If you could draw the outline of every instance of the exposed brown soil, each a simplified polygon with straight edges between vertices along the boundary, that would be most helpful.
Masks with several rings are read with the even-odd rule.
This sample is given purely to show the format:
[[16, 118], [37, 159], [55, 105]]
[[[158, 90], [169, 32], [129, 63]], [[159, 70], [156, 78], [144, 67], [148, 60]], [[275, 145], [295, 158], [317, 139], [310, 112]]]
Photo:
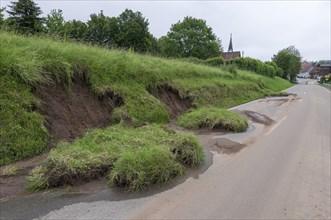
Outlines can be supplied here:
[[[87, 131], [94, 128], [102, 128], [109, 125], [113, 109], [123, 104], [123, 100], [121, 96], [110, 92], [101, 96], [97, 96], [91, 92], [85, 79], [75, 79], [70, 90], [61, 84], [50, 84], [37, 87], [34, 91], [37, 96], [42, 100], [43, 106], [41, 110], [46, 119], [45, 125], [49, 133], [49, 146], [54, 147], [60, 140], [71, 141], [83, 135]], [[4, 200], [26, 193], [24, 189], [26, 177], [29, 173], [45, 156], [43, 155], [32, 158], [11, 164], [18, 168], [17, 173], [13, 176], [0, 176], [0, 200]], [[97, 175], [105, 169], [104, 167], [97, 167], [94, 174]], [[0, 170], [5, 169], [4, 165]]]
[[179, 94], [179, 91], [168, 86], [164, 85], [165, 86], [160, 86], [156, 91], [151, 93], [162, 102], [167, 107], [170, 114], [170, 117], [173, 119], [180, 115], [184, 113], [191, 108], [192, 108], [193, 104], [193, 100], [190, 98], [181, 98]]
[[[29, 173], [45, 156], [46, 155], [42, 155], [36, 157], [16, 162], [10, 165], [17, 167], [17, 169], [18, 169], [16, 174], [12, 176], [0, 176], [0, 201], [2, 201], [22, 194], [25, 193], [24, 187], [25, 185], [26, 177]], [[1, 166], [0, 169], [0, 174], [5, 167], [6, 166]]]
[[36, 89], [36, 95], [42, 100], [43, 104], [42, 112], [46, 118], [46, 123], [45, 125], [50, 135], [50, 144], [53, 146], [57, 144], [60, 140], [72, 141], [78, 137], [80, 137], [87, 131], [94, 128], [102, 128], [109, 125], [113, 108], [123, 104], [123, 100], [120, 96], [113, 93], [109, 93], [98, 97], [89, 90], [89, 87], [85, 80], [79, 80], [74, 80], [70, 91], [61, 84], [53, 84], [41, 86]]
[[244, 114], [246, 116], [251, 120], [256, 123], [263, 124], [268, 126], [272, 124], [273, 123], [275, 122], [272, 119], [265, 115], [252, 111], [244, 110], [245, 111], [240, 111], [240, 113]]

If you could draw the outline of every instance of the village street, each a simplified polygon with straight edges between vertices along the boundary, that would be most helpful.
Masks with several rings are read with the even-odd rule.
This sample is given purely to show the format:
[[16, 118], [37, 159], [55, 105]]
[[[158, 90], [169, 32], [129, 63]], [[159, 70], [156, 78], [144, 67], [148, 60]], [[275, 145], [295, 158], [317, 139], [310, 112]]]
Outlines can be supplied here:
[[255, 123], [251, 123], [250, 130], [245, 133], [237, 135], [231, 134], [210, 136], [212, 140], [225, 139], [242, 144], [243, 148], [238, 152], [231, 154], [224, 154], [217, 151], [217, 147], [210, 148], [213, 155], [212, 164], [208, 169], [196, 176], [188, 178], [182, 183], [168, 189], [131, 199], [128, 195], [121, 198], [115, 196], [106, 189], [95, 194], [77, 195], [70, 198], [54, 193], [47, 193], [27, 196], [7, 201], [2, 203], [1, 217], [5, 219], [20, 218], [65, 219], [81, 218], [88, 219], [109, 219], [113, 218], [152, 219], [264, 219], [330, 219], [330, 108], [331, 94], [328, 90], [309, 81], [294, 86], [286, 91], [295, 94], [288, 97], [278, 97], [261, 99], [233, 109], [250, 111], [270, 117], [275, 122], [268, 126]]

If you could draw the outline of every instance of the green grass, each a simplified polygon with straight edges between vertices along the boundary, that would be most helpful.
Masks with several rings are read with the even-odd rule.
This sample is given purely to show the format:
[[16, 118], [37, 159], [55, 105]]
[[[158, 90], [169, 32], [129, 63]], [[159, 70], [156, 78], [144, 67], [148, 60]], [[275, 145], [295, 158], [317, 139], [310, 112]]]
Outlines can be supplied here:
[[3, 167], [2, 167], [1, 171], [1, 175], [0, 176], [12, 176], [16, 175], [17, 171], [18, 171], [18, 167], [14, 165], [7, 165]]
[[330, 90], [331, 90], [331, 84], [329, 83], [324, 83], [322, 84], [318, 84], [321, 86]]
[[192, 111], [180, 116], [177, 121], [177, 124], [183, 127], [191, 129], [204, 128], [212, 129], [217, 128], [222, 128], [228, 131], [241, 132], [245, 131], [247, 129], [248, 125], [247, 119], [240, 115], [239, 113], [230, 111], [223, 109], [212, 107], [204, 107]]
[[0, 74], [0, 151], [0, 165], [7, 164], [13, 161], [23, 159], [29, 157], [29, 156], [38, 154], [42, 152], [46, 145], [46, 141], [47, 131], [43, 124], [43, 115], [33, 110], [40, 105], [39, 100], [34, 97], [30, 91], [29, 87], [25, 84], [18, 81], [13, 76]]
[[[45, 118], [38, 111], [40, 107], [40, 100], [36, 98], [31, 90], [37, 85], [53, 82], [64, 83], [69, 89], [75, 76], [85, 76], [88, 80], [92, 91], [98, 96], [112, 91], [124, 98], [124, 105], [114, 110], [112, 120], [122, 125], [113, 126], [106, 129], [89, 132], [82, 138], [71, 144], [61, 143], [50, 152], [43, 165], [36, 168], [29, 177], [28, 185], [30, 189], [39, 189], [87, 180], [107, 175], [110, 183], [124, 186], [131, 190], [146, 188], [151, 184], [166, 181], [182, 173], [185, 165], [198, 165], [203, 157], [202, 150], [194, 136], [165, 130], [161, 125], [148, 125], [153, 123], [164, 124], [169, 122], [169, 114], [166, 107], [159, 100], [149, 93], [161, 85], [165, 84], [179, 91], [180, 96], [193, 98], [193, 104], [199, 108], [206, 106], [221, 108], [227, 108], [262, 97], [271, 93], [280, 91], [291, 86], [289, 82], [279, 78], [271, 78], [240, 70], [233, 72], [226, 68], [219, 68], [196, 64], [180, 60], [166, 59], [117, 50], [110, 50], [69, 42], [63, 42], [45, 38], [19, 36], [0, 31], [1, 50], [0, 75], [1, 82], [0, 93], [0, 165], [6, 164], [41, 153], [46, 147], [48, 134], [44, 126]], [[126, 122], [136, 128], [130, 128], [123, 126]]]
[[74, 184], [82, 180], [90, 180], [108, 175], [110, 184], [115, 184], [126, 188], [130, 190], [144, 189], [153, 184], [166, 182], [176, 176], [184, 173], [185, 166], [198, 166], [204, 159], [202, 148], [193, 134], [177, 132], [169, 129], [165, 126], [158, 125], [154, 124], [137, 128], [129, 128], [122, 125], [112, 126], [106, 129], [97, 129], [88, 133], [82, 138], [77, 140], [71, 144], [64, 142], [59, 144], [57, 148], [51, 151], [41, 166], [34, 169], [28, 179], [28, 189], [33, 190], [44, 189], [61, 185]]

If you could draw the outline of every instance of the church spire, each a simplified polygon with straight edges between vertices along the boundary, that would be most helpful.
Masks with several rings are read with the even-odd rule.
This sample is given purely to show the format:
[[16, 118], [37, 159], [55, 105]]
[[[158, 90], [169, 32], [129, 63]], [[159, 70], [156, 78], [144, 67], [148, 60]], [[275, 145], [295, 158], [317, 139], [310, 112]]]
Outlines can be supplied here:
[[229, 45], [228, 52], [233, 52], [232, 38], [232, 32], [230, 36], [230, 41]]

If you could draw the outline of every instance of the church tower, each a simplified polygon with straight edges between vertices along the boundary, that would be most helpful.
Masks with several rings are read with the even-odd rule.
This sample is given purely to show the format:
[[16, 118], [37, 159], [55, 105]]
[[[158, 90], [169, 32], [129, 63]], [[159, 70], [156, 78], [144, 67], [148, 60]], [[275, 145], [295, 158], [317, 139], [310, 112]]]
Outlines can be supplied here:
[[233, 49], [232, 36], [232, 32], [230, 35], [230, 40], [228, 50], [228, 52], [222, 52], [221, 56], [225, 59], [224, 60], [228, 61], [234, 59], [238, 57], [241, 57], [241, 52], [239, 51], [234, 51]]
[[230, 35], [230, 41], [228, 49], [228, 52], [233, 52], [232, 38], [232, 32]]

